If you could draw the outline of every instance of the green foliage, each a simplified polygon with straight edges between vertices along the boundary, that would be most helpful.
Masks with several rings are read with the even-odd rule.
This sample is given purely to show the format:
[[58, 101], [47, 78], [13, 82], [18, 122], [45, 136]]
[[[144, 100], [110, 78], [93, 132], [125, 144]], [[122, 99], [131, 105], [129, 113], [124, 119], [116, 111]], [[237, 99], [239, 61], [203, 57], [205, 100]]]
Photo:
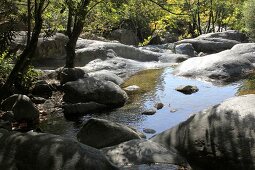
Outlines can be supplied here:
[[254, 13], [255, 9], [255, 1], [253, 0], [249, 0], [245, 3], [244, 8], [244, 15], [245, 25], [247, 30], [252, 38], [255, 39], [255, 17]]
[[11, 63], [12, 59], [10, 58], [6, 58], [7, 54], [7, 52], [3, 52], [0, 56], [0, 78], [1, 82], [5, 82], [7, 78], [13, 67], [13, 65]]
[[[0, 55], [0, 77], [1, 83], [4, 83], [11, 72], [13, 68], [13, 61], [17, 59], [16, 58], [15, 56], [8, 56], [7, 58], [8, 53], [6, 52], [5, 52]], [[36, 70], [33, 66], [29, 66], [24, 75], [20, 77], [21, 81], [20, 83], [23, 88], [25, 89], [29, 89], [35, 81], [39, 80], [38, 79], [42, 74], [40, 71]]]

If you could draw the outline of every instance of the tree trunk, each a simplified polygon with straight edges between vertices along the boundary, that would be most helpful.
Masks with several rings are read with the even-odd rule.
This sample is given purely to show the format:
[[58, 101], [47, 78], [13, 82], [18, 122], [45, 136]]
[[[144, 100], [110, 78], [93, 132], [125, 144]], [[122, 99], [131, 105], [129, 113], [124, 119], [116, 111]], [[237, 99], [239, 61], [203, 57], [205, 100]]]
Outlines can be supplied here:
[[8, 78], [1, 90], [3, 91], [0, 93], [4, 95], [0, 97], [6, 97], [11, 94], [11, 90], [13, 86], [13, 84], [19, 80], [19, 77], [22, 76], [30, 63], [33, 57], [36, 50], [38, 40], [42, 27], [43, 20], [42, 18], [42, 14], [43, 10], [44, 0], [41, 0], [39, 4], [35, 3], [35, 4], [39, 6], [34, 7], [35, 9], [35, 24], [30, 42], [31, 43], [27, 44], [25, 49], [19, 57], [13, 69], [8, 77]]

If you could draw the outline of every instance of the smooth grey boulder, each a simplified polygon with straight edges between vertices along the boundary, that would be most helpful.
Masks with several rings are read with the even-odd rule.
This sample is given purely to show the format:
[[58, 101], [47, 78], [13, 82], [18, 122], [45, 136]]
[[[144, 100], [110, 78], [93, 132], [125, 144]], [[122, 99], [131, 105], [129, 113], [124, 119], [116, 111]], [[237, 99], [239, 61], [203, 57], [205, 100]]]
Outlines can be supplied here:
[[237, 31], [236, 31], [231, 30], [227, 31], [219, 33], [212, 33], [200, 35], [200, 36], [193, 39], [185, 39], [177, 42], [177, 44], [190, 43], [194, 48], [197, 53], [202, 52], [210, 54], [220, 52], [225, 50], [230, 49], [235, 45], [240, 43], [247, 42], [247, 38], [244, 34]]
[[221, 38], [225, 39], [234, 40], [244, 43], [248, 42], [248, 37], [243, 33], [239, 31], [235, 30], [226, 30], [228, 31], [219, 32], [204, 34], [200, 35], [199, 38]]
[[183, 54], [187, 55], [191, 57], [195, 57], [196, 56], [196, 52], [193, 47], [192, 44], [188, 43], [181, 43], [183, 44], [176, 45], [175, 50], [176, 53], [179, 54]]
[[59, 68], [61, 69], [57, 70], [58, 73], [57, 78], [59, 79], [60, 83], [61, 84], [65, 84], [66, 82], [75, 81], [79, 79], [81, 79], [87, 77], [88, 77], [88, 75], [83, 69], [77, 68]]
[[122, 84], [124, 81], [124, 80], [112, 72], [108, 70], [102, 70], [98, 71], [89, 73], [89, 76], [103, 81], [110, 81], [118, 85]]
[[123, 106], [126, 102], [128, 98], [128, 97], [125, 91], [120, 88], [119, 86], [112, 82], [108, 81], [102, 81], [91, 77], [87, 77], [89, 78], [80, 79], [76, 81], [68, 82], [63, 86], [64, 94], [65, 92], [63, 99], [65, 102], [72, 103], [78, 103], [95, 102], [97, 103], [106, 105], [113, 108], [115, 107], [119, 107]]
[[77, 135], [77, 137], [80, 142], [93, 147], [98, 148], [102, 148], [116, 145], [129, 140], [136, 139], [141, 139], [141, 138], [138, 133], [137, 133], [132, 129], [124, 125], [106, 120], [102, 119], [92, 118], [86, 122], [80, 130]]
[[150, 139], [150, 140], [158, 143], [167, 148], [172, 147], [176, 148], [189, 162], [192, 165], [205, 169], [255, 169], [255, 147], [254, 143], [255, 139], [255, 94], [247, 95], [230, 98], [220, 104], [204, 110], [193, 115], [187, 120], [172, 128], [161, 133]]
[[118, 29], [113, 31], [112, 31], [108, 37], [107, 38], [111, 40], [116, 40], [123, 44], [129, 45], [133, 45], [137, 46], [139, 44], [139, 40], [137, 36], [132, 30], [124, 29]]
[[239, 44], [235, 46], [230, 50], [227, 50], [222, 52], [201, 57], [190, 58], [179, 65], [173, 72], [176, 75], [197, 78], [210, 81], [219, 82], [230, 82], [234, 81], [239, 80], [244, 77], [250, 73], [255, 69], [254, 65], [255, 61], [255, 43], [245, 43], [243, 44]]
[[111, 42], [105, 42], [92, 40], [80, 39], [77, 41], [76, 50], [76, 62], [77, 66], [83, 66], [91, 61], [96, 59], [100, 59], [104, 60], [108, 58], [120, 57], [126, 59], [130, 59], [144, 62], [147, 61], [158, 61], [161, 54], [154, 52], [137, 48], [119, 43]]
[[204, 38], [200, 39], [198, 36], [197, 38], [191, 39], [185, 39], [177, 42], [177, 44], [187, 43], [192, 44], [192, 45], [197, 53], [202, 52], [210, 54], [220, 52], [225, 50], [230, 49], [235, 45], [241, 43], [235, 40], [233, 40], [218, 38]]
[[90, 102], [86, 103], [82, 103], [70, 104], [66, 104], [62, 106], [64, 114], [66, 117], [79, 116], [83, 115], [88, 114], [98, 113], [99, 112], [107, 109], [108, 107], [106, 105], [93, 102]]
[[106, 156], [108, 160], [114, 164], [119, 167], [130, 165], [152, 164], [158, 163], [171, 164], [179, 165], [184, 167], [188, 167], [189, 166], [186, 160], [180, 156], [178, 152], [174, 149], [167, 149], [163, 147], [159, 144], [154, 142], [142, 139], [135, 139], [120, 144], [115, 146], [104, 148], [100, 150], [106, 155]]
[[34, 58], [53, 58], [64, 57], [66, 54], [65, 46], [68, 40], [68, 37], [61, 33], [56, 33], [56, 34], [48, 38], [39, 38], [38, 41], [37, 47], [35, 55], [36, 57]]
[[1, 105], [3, 110], [6, 111], [13, 111], [14, 118], [16, 121], [20, 121], [24, 120], [27, 121], [31, 121], [39, 119], [39, 112], [35, 105], [34, 104], [30, 99], [30, 98], [25, 95], [17, 94], [15, 94], [4, 100]]
[[31, 132], [29, 133], [25, 133], [11, 132], [1, 129], [0, 130], [0, 169], [3, 170], [55, 170], [59, 169], [64, 170], [96, 170], [94, 169], [103, 170], [111, 170], [118, 169], [108, 161], [102, 153], [98, 150], [75, 141], [74, 140], [65, 138], [55, 135], [40, 133], [39, 134]]
[[83, 69], [88, 71], [89, 72], [96, 72], [102, 70], [106, 70], [111, 72], [124, 79], [142, 70], [146, 69], [161, 68], [167, 65], [170, 65], [166, 63], [165, 65], [163, 63], [155, 62], [141, 62], [133, 60], [117, 57], [113, 57], [115, 58], [110, 58], [106, 60], [98, 59], [92, 61], [87, 64], [86, 66], [82, 67]]

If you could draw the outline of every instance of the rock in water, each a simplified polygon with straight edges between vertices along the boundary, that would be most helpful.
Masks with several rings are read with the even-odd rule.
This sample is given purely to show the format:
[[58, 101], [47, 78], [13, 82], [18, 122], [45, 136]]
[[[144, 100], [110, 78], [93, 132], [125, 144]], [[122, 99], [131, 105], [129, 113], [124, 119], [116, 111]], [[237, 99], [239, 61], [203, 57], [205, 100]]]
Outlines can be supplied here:
[[32, 133], [34, 132], [26, 133], [9, 132], [0, 128], [0, 170], [9, 170], [13, 169], [24, 170], [66, 170], [113, 170], [118, 169], [110, 163], [100, 151], [94, 148], [85, 145], [70, 139], [65, 138], [55, 135], [40, 133]]
[[150, 140], [161, 144], [166, 147], [175, 147], [190, 163], [203, 169], [255, 169], [255, 145], [253, 144], [255, 140], [255, 95], [247, 95], [230, 98], [218, 105], [211, 107], [193, 115], [189, 119], [178, 125], [157, 135]]
[[118, 123], [111, 122], [107, 120], [102, 119], [92, 118], [87, 121], [80, 130], [77, 135], [77, 137], [80, 142], [85, 144], [96, 148], [100, 148], [107, 147], [119, 144], [126, 141], [133, 139], [141, 139], [139, 135], [135, 131], [128, 127], [124, 125], [122, 125]]
[[175, 89], [175, 90], [185, 94], [190, 94], [198, 92], [199, 88], [198, 90], [197, 86], [194, 86], [188, 85], [186, 86], [180, 86]]
[[112, 82], [108, 81], [102, 81], [91, 77], [87, 77], [89, 78], [79, 79], [79, 80], [66, 83], [63, 87], [65, 94], [63, 98], [65, 102], [74, 103], [83, 103], [90, 102], [92, 101], [97, 103], [106, 105], [109, 107], [120, 107], [124, 105], [128, 98], [126, 92], [122, 90], [119, 86]]

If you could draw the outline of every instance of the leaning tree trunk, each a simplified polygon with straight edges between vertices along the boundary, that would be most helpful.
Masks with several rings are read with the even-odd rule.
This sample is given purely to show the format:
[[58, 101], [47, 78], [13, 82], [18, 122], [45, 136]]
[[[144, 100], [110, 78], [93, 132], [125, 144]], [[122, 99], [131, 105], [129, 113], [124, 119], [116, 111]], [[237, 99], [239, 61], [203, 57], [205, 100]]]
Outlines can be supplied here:
[[35, 24], [30, 42], [27, 44], [25, 49], [19, 57], [13, 69], [8, 77], [8, 78], [4, 85], [3, 85], [1, 93], [2, 93], [2, 98], [6, 97], [11, 94], [11, 90], [13, 86], [13, 85], [19, 78], [19, 76], [22, 76], [30, 63], [35, 53], [37, 46], [38, 40], [42, 27], [43, 20], [42, 18], [43, 6], [45, 1], [43, 0], [41, 0], [37, 7], [33, 7], [37, 9], [35, 9]]

